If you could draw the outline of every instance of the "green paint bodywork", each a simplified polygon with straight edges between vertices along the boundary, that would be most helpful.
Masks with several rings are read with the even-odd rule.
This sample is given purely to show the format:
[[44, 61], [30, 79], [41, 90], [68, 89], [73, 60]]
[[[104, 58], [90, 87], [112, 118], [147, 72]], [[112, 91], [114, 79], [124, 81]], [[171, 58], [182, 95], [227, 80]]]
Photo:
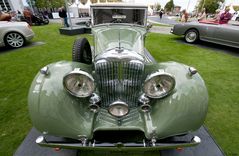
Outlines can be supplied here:
[[208, 96], [204, 82], [198, 73], [192, 76], [189, 75], [188, 66], [174, 62], [169, 62], [154, 64], [145, 64], [145, 70], [144, 77], [160, 69], [161, 69], [175, 76], [176, 86], [173, 92], [164, 98], [160, 99], [150, 99], [151, 112], [147, 113], [143, 113], [139, 108], [133, 108], [128, 115], [122, 118], [121, 124], [118, 124], [118, 119], [110, 115], [106, 109], [100, 109], [98, 113], [94, 113], [88, 108], [89, 104], [89, 97], [85, 98], [78, 98], [71, 95], [63, 88], [63, 77], [68, 73], [77, 68], [87, 72], [94, 76], [94, 70], [93, 66], [75, 62], [61, 61], [48, 65], [49, 71], [49, 75], [44, 75], [39, 72], [33, 81], [30, 89], [28, 98], [29, 104], [29, 110], [33, 125], [40, 131], [47, 134], [75, 139], [79, 139], [85, 135], [88, 139], [92, 139], [95, 131], [102, 130], [139, 130], [144, 132], [146, 138], [150, 139], [153, 137], [160, 139], [176, 135], [184, 134], [198, 129], [203, 123], [207, 112]]
[[[121, 61], [121, 57], [125, 59], [132, 59], [132, 55], [141, 55], [134, 58], [143, 58], [145, 61], [139, 60], [144, 63], [143, 78], [146, 79], [148, 75], [157, 71], [160, 69], [174, 76], [176, 83], [174, 90], [166, 97], [158, 99], [150, 99], [149, 105], [151, 106], [151, 111], [146, 113], [140, 109], [140, 104], [136, 107], [130, 107], [129, 114], [119, 119], [109, 114], [107, 108], [100, 108], [98, 112], [94, 112], [89, 109], [90, 102], [89, 101], [90, 97], [80, 98], [74, 96], [70, 94], [64, 89], [63, 82], [63, 77], [77, 68], [92, 75], [95, 80], [97, 79], [94, 68], [94, 63], [98, 60], [93, 60], [92, 65], [87, 65], [79, 62], [63, 61], [54, 63], [47, 65], [50, 73], [46, 74], [38, 73], [33, 81], [29, 92], [28, 101], [30, 116], [34, 127], [44, 134], [46, 134], [79, 140], [85, 137], [89, 140], [94, 140], [94, 134], [104, 131], [106, 135], [110, 131], [135, 131], [144, 133], [143, 139], [149, 140], [154, 139], [158, 140], [172, 136], [186, 134], [201, 127], [205, 119], [208, 106], [208, 94], [203, 80], [198, 73], [194, 75], [190, 76], [189, 71], [189, 66], [174, 62], [154, 63], [147, 63], [147, 57], [144, 50], [144, 40], [147, 32], [146, 28], [138, 26], [126, 24], [118, 24], [114, 23], [92, 27], [92, 32], [94, 36], [94, 42], [93, 59], [103, 56], [107, 59], [108, 52], [113, 51], [118, 52], [114, 57], [120, 56], [117, 61]], [[157, 150], [163, 147], [148, 147], [146, 148], [130, 148], [134, 150]], [[95, 81], [95, 93], [99, 95], [100, 90]], [[127, 150], [127, 148], [121, 147], [114, 150]], [[119, 65], [119, 75], [122, 75], [122, 69]], [[130, 135], [125, 142], [132, 141]], [[85, 148], [75, 147], [81, 149], [92, 149], [89, 147], [83, 147]], [[64, 148], [63, 144], [55, 145]], [[142, 93], [143, 83], [139, 93]], [[98, 149], [113, 149], [108, 147]], [[120, 53], [125, 50], [129, 53]], [[119, 141], [115, 140], [116, 144]]]

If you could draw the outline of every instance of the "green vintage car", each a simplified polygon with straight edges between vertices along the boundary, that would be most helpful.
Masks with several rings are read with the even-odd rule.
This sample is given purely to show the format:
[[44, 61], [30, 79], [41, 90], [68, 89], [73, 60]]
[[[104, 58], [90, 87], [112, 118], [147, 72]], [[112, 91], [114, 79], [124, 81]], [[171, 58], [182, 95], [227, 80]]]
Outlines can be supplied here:
[[[115, 4], [107, 5], [98, 4], [91, 6], [92, 20], [92, 31], [94, 38], [94, 47], [91, 47], [87, 39], [83, 38], [77, 39], [73, 46], [73, 61], [62, 61], [50, 64], [42, 68], [36, 76], [32, 83], [29, 93], [29, 111], [33, 126], [43, 134], [36, 139], [36, 143], [42, 146], [85, 150], [133, 150], [142, 151], [166, 149], [182, 147], [194, 146], [200, 143], [201, 139], [195, 135], [192, 139], [178, 142], [165, 142], [164, 139], [187, 134], [200, 128], [204, 122], [208, 106], [208, 94], [203, 80], [195, 68], [176, 62], [163, 62], [157, 63], [150, 54], [144, 47], [144, 42], [147, 32], [147, 7], [143, 6]], [[47, 139], [48, 135], [63, 138], [64, 141], [56, 141]]]

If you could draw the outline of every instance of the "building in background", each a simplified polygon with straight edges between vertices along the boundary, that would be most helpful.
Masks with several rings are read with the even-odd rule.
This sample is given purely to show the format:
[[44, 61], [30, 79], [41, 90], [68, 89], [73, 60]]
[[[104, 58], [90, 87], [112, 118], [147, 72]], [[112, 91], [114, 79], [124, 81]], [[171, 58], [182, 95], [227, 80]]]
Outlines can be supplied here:
[[12, 11], [16, 11], [18, 10], [22, 12], [24, 8], [22, 0], [0, 0], [0, 9], [3, 11], [9, 12]]

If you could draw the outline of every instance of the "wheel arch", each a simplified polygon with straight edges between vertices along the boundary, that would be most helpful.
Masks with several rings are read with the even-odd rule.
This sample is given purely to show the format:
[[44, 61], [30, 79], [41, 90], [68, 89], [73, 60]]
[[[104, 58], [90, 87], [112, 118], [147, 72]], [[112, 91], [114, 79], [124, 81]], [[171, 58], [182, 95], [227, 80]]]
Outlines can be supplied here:
[[198, 33], [200, 39], [200, 33], [198, 28], [194, 27], [189, 27], [191, 28], [186, 29], [183, 35], [185, 35], [187, 31], [188, 32], [190, 30], [196, 30]]
[[5, 39], [6, 35], [10, 33], [17, 33], [21, 34], [24, 38], [25, 42], [26, 41], [26, 37], [25, 37], [24, 33], [20, 32], [22, 31], [12, 30], [10, 30], [3, 33], [3, 39]]

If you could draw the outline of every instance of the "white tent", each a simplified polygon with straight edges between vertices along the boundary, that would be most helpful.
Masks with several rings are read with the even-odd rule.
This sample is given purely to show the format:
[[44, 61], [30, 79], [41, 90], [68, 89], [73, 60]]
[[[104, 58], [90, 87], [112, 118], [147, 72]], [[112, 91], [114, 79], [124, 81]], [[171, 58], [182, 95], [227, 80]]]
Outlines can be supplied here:
[[90, 0], [87, 0], [87, 3], [85, 5], [80, 2], [79, 1], [78, 9], [79, 7], [79, 12], [82, 13], [86, 13], [90, 14], [90, 5], [92, 4]]
[[70, 7], [69, 5], [69, 10], [73, 15], [75, 17], [79, 17], [78, 9], [76, 3], [73, 3]]
[[90, 9], [90, 7], [92, 4], [90, 0], [88, 0], [86, 4], [84, 5]]
[[153, 15], [153, 11], [154, 12], [152, 8], [151, 8], [149, 4], [148, 9], [148, 15]]

